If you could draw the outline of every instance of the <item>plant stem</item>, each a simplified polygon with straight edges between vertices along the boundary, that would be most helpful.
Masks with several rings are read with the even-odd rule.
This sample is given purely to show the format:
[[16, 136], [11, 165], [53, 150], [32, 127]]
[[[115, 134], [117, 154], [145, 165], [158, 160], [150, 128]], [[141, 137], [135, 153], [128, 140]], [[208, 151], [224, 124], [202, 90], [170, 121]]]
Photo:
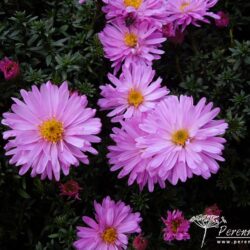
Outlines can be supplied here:
[[189, 37], [191, 42], [191, 46], [193, 51], [196, 55], [200, 53], [199, 52], [196, 41], [195, 40], [193, 33], [190, 32]]
[[232, 47], [234, 44], [234, 40], [233, 29], [231, 28], [229, 32], [231, 44]]

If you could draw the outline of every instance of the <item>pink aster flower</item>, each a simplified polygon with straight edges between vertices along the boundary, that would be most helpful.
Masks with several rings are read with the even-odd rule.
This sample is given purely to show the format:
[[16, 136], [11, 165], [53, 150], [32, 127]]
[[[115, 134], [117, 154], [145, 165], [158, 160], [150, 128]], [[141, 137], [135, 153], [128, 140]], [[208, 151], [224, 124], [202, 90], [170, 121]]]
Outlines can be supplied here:
[[117, 178], [122, 178], [129, 175], [128, 182], [129, 187], [136, 181], [140, 188], [141, 191], [147, 183], [150, 192], [154, 191], [154, 185], [158, 182], [161, 188], [165, 188], [165, 182], [160, 178], [149, 168], [150, 158], [142, 159], [143, 149], [136, 146], [138, 138], [146, 135], [146, 133], [141, 130], [138, 125], [144, 120], [143, 116], [138, 116], [121, 122], [122, 128], [114, 128], [111, 137], [114, 141], [115, 145], [109, 147], [109, 155], [108, 153], [109, 162], [112, 166], [111, 171], [121, 170]]
[[[155, 75], [155, 71], [149, 66], [132, 64], [130, 68], [123, 67], [123, 71], [119, 79], [111, 74], [107, 75], [112, 84], [108, 84], [100, 87], [102, 91], [101, 92], [102, 98], [98, 101], [99, 106], [104, 110], [112, 110], [108, 115], [109, 117], [118, 116], [118, 120], [120, 115], [124, 118], [130, 118], [135, 115], [146, 112], [153, 108], [159, 100], [166, 96], [169, 92], [167, 88], [161, 86], [162, 79], [158, 78], [157, 80], [153, 81]], [[113, 119], [114, 122], [117, 119]]]
[[97, 151], [90, 145], [101, 141], [96, 135], [100, 132], [101, 123], [99, 118], [94, 118], [96, 110], [87, 107], [87, 97], [74, 94], [70, 95], [66, 81], [59, 87], [48, 82], [46, 84], [42, 84], [40, 90], [34, 85], [31, 91], [20, 90], [23, 101], [13, 97], [14, 103], [11, 108], [12, 112], [4, 113], [2, 123], [11, 129], [3, 133], [4, 139], [10, 139], [5, 147], [6, 151], [6, 155], [11, 156], [10, 163], [20, 167], [19, 174], [22, 175], [31, 169], [31, 176], [41, 175], [41, 179], [49, 178], [51, 180], [54, 176], [57, 181], [60, 179], [60, 172], [62, 171], [64, 175], [68, 175], [71, 165], [78, 166], [80, 162], [88, 164], [88, 158], [86, 152], [97, 154]]
[[67, 182], [63, 184], [61, 182], [60, 187], [60, 191], [61, 191], [60, 195], [64, 196], [73, 197], [75, 199], [80, 200], [79, 193], [80, 189], [81, 190], [83, 189], [79, 186], [78, 182], [77, 182], [73, 180], [71, 180], [67, 181]]
[[207, 17], [211, 17], [215, 19], [219, 19], [219, 16], [209, 11], [211, 7], [212, 7], [219, 1], [217, 0], [169, 0], [167, 1], [166, 12], [167, 16], [166, 21], [168, 23], [174, 23], [175, 29], [179, 26], [183, 27], [182, 28], [182, 32], [189, 24], [192, 24], [199, 27], [199, 22], [201, 22], [210, 23], [210, 22], [207, 18]]
[[20, 72], [20, 68], [18, 63], [9, 59], [6, 56], [4, 59], [0, 60], [0, 71], [4, 74], [5, 80], [9, 80], [14, 79], [18, 76], [19, 76]]
[[138, 21], [146, 21], [150, 23], [152, 23], [156, 26], [161, 27], [165, 20], [166, 16], [166, 1], [164, 0], [115, 0], [117, 1], [111, 0], [103, 0], [103, 1], [106, 5], [102, 9], [105, 14], [106, 12], [106, 17], [108, 20], [113, 19], [121, 18], [126, 20], [131, 17], [132, 14], [134, 18], [134, 19]]
[[82, 4], [86, 2], [86, 0], [79, 0], [79, 4]]
[[135, 250], [146, 250], [148, 245], [148, 240], [146, 239], [140, 234], [141, 235], [136, 236], [133, 241], [133, 246]]
[[118, 250], [127, 249], [128, 237], [133, 233], [140, 233], [141, 230], [139, 224], [142, 220], [139, 213], [133, 213], [131, 208], [127, 205], [120, 201], [116, 203], [109, 198], [111, 197], [106, 197], [101, 204], [94, 202], [95, 212], [95, 220], [89, 217], [85, 216], [81, 219], [86, 223], [87, 227], [77, 227], [78, 233], [77, 231], [78, 240], [74, 243], [74, 247], [78, 250], [98, 250], [96, 249], [105, 250]]
[[229, 22], [229, 15], [226, 13], [222, 11], [218, 11], [220, 12], [216, 13], [220, 18], [221, 19], [216, 19], [215, 22], [216, 26], [220, 28], [223, 28], [228, 26]]
[[180, 241], [181, 240], [186, 240], [190, 239], [189, 231], [190, 223], [189, 221], [185, 219], [181, 211], [177, 210], [172, 211], [174, 212], [168, 211], [167, 213], [167, 217], [166, 219], [162, 218], [163, 221], [166, 227], [164, 230], [164, 240], [167, 241], [171, 241], [175, 239]]
[[159, 56], [165, 52], [159, 49], [159, 48], [166, 39], [162, 36], [162, 32], [157, 29], [157, 27], [148, 22], [139, 22], [134, 25], [127, 27], [121, 20], [117, 20], [107, 25], [104, 29], [99, 35], [100, 40], [103, 45], [106, 58], [110, 59], [113, 62], [112, 67], [114, 67], [116, 73], [119, 69], [124, 61], [126, 67], [128, 67], [133, 63], [139, 64], [143, 64], [151, 65], [153, 60], [161, 58]]
[[210, 206], [205, 209], [204, 214], [209, 215], [213, 215], [220, 216], [222, 212], [217, 205], [218, 204], [215, 204]]
[[155, 108], [146, 118], [140, 126], [141, 129], [149, 135], [137, 139], [137, 143], [143, 150], [143, 156], [145, 159], [153, 157], [149, 167], [158, 172], [159, 177], [170, 182], [175, 186], [180, 179], [183, 183], [194, 175], [200, 175], [207, 180], [213, 173], [217, 173], [219, 166], [217, 161], [225, 161], [221, 155], [224, 148], [225, 139], [221, 137], [229, 125], [223, 120], [217, 120], [213, 119], [220, 113], [220, 108], [214, 108], [212, 103], [206, 104], [206, 99], [202, 98], [195, 106], [192, 97], [184, 96], [169, 96], [159, 103]]

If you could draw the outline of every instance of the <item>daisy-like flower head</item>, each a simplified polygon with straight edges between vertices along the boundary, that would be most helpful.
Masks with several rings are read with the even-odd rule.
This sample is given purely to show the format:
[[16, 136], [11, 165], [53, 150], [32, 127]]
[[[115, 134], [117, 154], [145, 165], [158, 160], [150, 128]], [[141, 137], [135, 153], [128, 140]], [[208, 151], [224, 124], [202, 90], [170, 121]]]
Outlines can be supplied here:
[[154, 171], [158, 171], [158, 175], [165, 180], [168, 179], [173, 185], [177, 184], [178, 180], [185, 182], [187, 177], [191, 178], [193, 174], [200, 175], [206, 179], [210, 177], [212, 173], [216, 173], [219, 168], [217, 161], [224, 161], [221, 155], [224, 148], [225, 139], [221, 137], [229, 125], [223, 120], [213, 120], [221, 110], [218, 108], [214, 108], [212, 103], [206, 104], [206, 99], [202, 98], [195, 106], [192, 97], [184, 96], [177, 97], [175, 96], [169, 96], [159, 103], [156, 107], [146, 118], [139, 127], [149, 134], [136, 140], [138, 145], [144, 149], [143, 156], [145, 158], [153, 157], [150, 166]]
[[217, 0], [169, 0], [167, 1], [166, 12], [167, 16], [166, 21], [168, 23], [173, 23], [176, 28], [179, 26], [182, 28], [182, 32], [188, 25], [192, 24], [199, 27], [199, 22], [201, 22], [210, 23], [210, 22], [207, 18], [207, 17], [211, 17], [215, 19], [221, 18], [217, 15], [209, 11], [211, 7], [212, 7], [219, 1]]
[[111, 74], [107, 75], [112, 84], [105, 85], [100, 87], [102, 91], [101, 92], [102, 98], [98, 101], [99, 106], [104, 110], [113, 110], [107, 115], [111, 117], [116, 116], [119, 116], [112, 120], [114, 121], [119, 120], [120, 117], [125, 118], [130, 118], [138, 114], [148, 111], [153, 108], [159, 100], [166, 96], [169, 92], [167, 88], [161, 86], [162, 79], [158, 78], [157, 80], [153, 81], [155, 75], [155, 71], [149, 66], [132, 64], [130, 68], [123, 67], [123, 71], [119, 79]]
[[81, 219], [87, 224], [87, 227], [77, 227], [78, 233], [77, 231], [78, 240], [74, 243], [74, 247], [78, 250], [98, 250], [96, 249], [104, 250], [118, 250], [127, 248], [128, 241], [128, 237], [133, 233], [140, 233], [141, 231], [139, 224], [142, 220], [139, 213], [133, 213], [131, 208], [127, 205], [120, 201], [116, 203], [109, 198], [111, 197], [107, 197], [102, 201], [102, 205], [96, 202], [94, 203], [95, 211], [95, 220], [89, 217], [85, 216]]
[[106, 17], [108, 20], [113, 19], [121, 18], [124, 20], [133, 16], [135, 21], [146, 21], [152, 23], [156, 26], [161, 27], [164, 22], [166, 18], [166, 0], [115, 0], [117, 1], [109, 0], [102, 0], [106, 5], [102, 9], [105, 14], [106, 12]]
[[185, 240], [190, 239], [189, 231], [190, 223], [189, 221], [185, 219], [181, 211], [177, 210], [172, 211], [174, 212], [168, 211], [167, 213], [167, 217], [166, 219], [162, 218], [163, 221], [166, 227], [164, 230], [164, 240], [167, 241], [171, 241], [175, 239], [178, 240]]
[[124, 61], [126, 67], [128, 67], [133, 63], [146, 65], [151, 65], [153, 60], [160, 59], [160, 55], [165, 52], [159, 49], [159, 48], [166, 39], [162, 34], [157, 28], [157, 27], [148, 22], [139, 22], [131, 26], [127, 27], [124, 22], [120, 20], [117, 20], [107, 25], [104, 29], [99, 35], [100, 40], [104, 48], [105, 56], [113, 62], [112, 67], [114, 67], [116, 73], [119, 69]]
[[152, 169], [148, 169], [151, 158], [143, 159], [142, 157], [143, 149], [136, 146], [137, 140], [140, 136], [145, 136], [145, 132], [142, 131], [139, 127], [139, 125], [142, 121], [145, 115], [141, 115], [121, 122], [122, 128], [114, 128], [111, 136], [116, 144], [109, 147], [109, 155], [108, 153], [109, 162], [112, 166], [111, 171], [121, 170], [117, 178], [121, 178], [125, 176], [129, 175], [128, 185], [132, 185], [136, 181], [140, 188], [141, 191], [147, 183], [150, 192], [154, 191], [154, 185], [159, 182], [161, 188], [165, 188], [165, 182], [160, 178], [153, 172], [148, 171]]
[[98, 153], [90, 144], [100, 142], [100, 138], [94, 135], [100, 133], [101, 123], [99, 118], [94, 118], [96, 110], [87, 107], [87, 100], [86, 96], [79, 96], [77, 93], [70, 95], [66, 81], [59, 87], [48, 82], [46, 84], [42, 84], [39, 90], [36, 86], [32, 86], [32, 91], [21, 90], [22, 101], [16, 98], [13, 98], [12, 112], [4, 113], [2, 123], [11, 129], [3, 133], [4, 139], [10, 139], [6, 146], [6, 155], [12, 156], [10, 163], [20, 167], [19, 174], [22, 175], [31, 169], [31, 176], [41, 175], [41, 179], [49, 178], [50, 180], [54, 177], [58, 182], [61, 170], [64, 175], [68, 175], [71, 165], [78, 166], [80, 162], [88, 164], [88, 158], [85, 152], [96, 154]]

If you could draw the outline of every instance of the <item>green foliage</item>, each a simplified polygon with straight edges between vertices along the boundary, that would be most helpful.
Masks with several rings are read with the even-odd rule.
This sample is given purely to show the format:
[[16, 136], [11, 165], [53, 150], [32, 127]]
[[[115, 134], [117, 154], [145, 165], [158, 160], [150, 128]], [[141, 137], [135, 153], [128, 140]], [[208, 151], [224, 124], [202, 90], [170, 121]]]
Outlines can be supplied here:
[[[161, 220], [166, 214], [166, 210], [178, 208], [183, 211], [188, 218], [202, 212], [206, 206], [217, 203], [230, 223], [237, 223], [246, 227], [250, 203], [249, 189], [250, 171], [249, 133], [250, 95], [249, 88], [250, 43], [248, 35], [249, 17], [246, 11], [250, 4], [243, 0], [225, 0], [218, 3], [217, 10], [226, 10], [230, 15], [230, 27], [223, 29], [217, 29], [214, 24], [203, 24], [201, 28], [190, 27], [184, 42], [180, 47], [167, 42], [164, 46], [166, 53], [154, 66], [158, 75], [162, 77], [167, 87], [175, 94], [184, 94], [193, 95], [196, 101], [204, 96], [221, 108], [220, 118], [228, 120], [229, 126], [226, 136], [227, 142], [224, 154], [226, 161], [222, 163], [219, 173], [207, 181], [198, 177], [174, 187], [168, 184], [165, 190], [157, 188], [152, 194], [145, 190], [140, 192], [137, 186], [127, 187], [127, 179], [117, 180], [117, 173], [111, 173], [106, 159], [107, 147], [112, 143], [109, 135], [113, 126], [103, 111], [97, 114], [102, 118], [103, 128], [101, 136], [103, 142], [96, 146], [99, 155], [90, 157], [91, 166], [82, 166], [71, 171], [70, 176], [62, 178], [62, 182], [74, 178], [83, 189], [80, 194], [81, 201], [73, 201], [59, 195], [58, 183], [33, 179], [28, 176], [20, 177], [16, 168], [9, 164], [3, 149], [5, 143], [1, 138], [0, 163], [0, 250], [19, 249], [46, 250], [71, 249], [76, 233], [76, 225], [82, 225], [81, 215], [93, 215], [93, 200], [101, 201], [103, 197], [110, 195], [113, 199], [122, 200], [129, 204], [137, 211], [141, 212], [144, 219], [142, 225], [143, 231], [150, 241], [150, 249], [156, 250], [167, 249], [199, 249], [202, 234], [198, 229], [193, 229], [190, 242], [174, 242], [170, 244], [163, 241], [162, 236], [163, 225]], [[0, 58], [7, 56], [20, 62], [22, 75], [14, 82], [6, 82], [0, 75], [0, 113], [10, 109], [11, 101], [10, 97], [18, 96], [20, 88], [28, 89], [34, 84], [38, 85], [48, 80], [58, 84], [65, 80], [69, 81], [72, 89], [88, 96], [90, 106], [95, 107], [100, 93], [99, 86], [107, 82], [106, 75], [111, 70], [110, 63], [104, 59], [102, 48], [96, 34], [103, 28], [105, 21], [101, 11], [102, 1], [89, 0], [84, 6], [78, 5], [77, 0], [60, 1], [56, 0], [1, 0], [0, 5]], [[221, 249], [212, 243], [206, 249]], [[133, 249], [130, 243], [129, 249]], [[1, 132], [5, 129], [0, 127]]]

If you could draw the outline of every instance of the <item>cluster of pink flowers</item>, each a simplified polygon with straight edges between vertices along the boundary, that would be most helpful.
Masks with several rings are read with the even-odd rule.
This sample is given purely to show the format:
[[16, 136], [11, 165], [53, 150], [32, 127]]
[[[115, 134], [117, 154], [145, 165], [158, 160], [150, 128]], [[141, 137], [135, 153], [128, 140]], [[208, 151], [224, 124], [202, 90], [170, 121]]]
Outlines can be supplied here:
[[[115, 72], [120, 69], [122, 63], [129, 65], [132, 60], [138, 63], [145, 63], [150, 66], [152, 61], [159, 58], [159, 53], [163, 53], [159, 48], [164, 40], [161, 36], [161, 34], [175, 42], [177, 37], [177, 43], [180, 43], [181, 39], [184, 35], [183, 31], [191, 24], [199, 27], [201, 22], [210, 23], [209, 17], [219, 21], [222, 16], [209, 11], [219, 0], [130, 0], [103, 0], [104, 4], [103, 10], [109, 23], [100, 35], [100, 39], [104, 47], [105, 56], [112, 61]], [[147, 58], [145, 57], [147, 53]]]
[[[185, 35], [184, 30], [190, 25], [200, 27], [201, 23], [210, 23], [210, 19], [214, 19], [216, 26], [220, 28], [228, 26], [229, 20], [229, 15], [222, 11], [214, 13], [209, 10], [215, 6], [218, 0], [131, 0], [102, 0], [105, 5], [102, 9], [106, 16], [106, 18], [109, 23], [100, 34], [100, 39], [104, 47], [105, 56], [112, 61], [112, 65], [117, 73], [123, 63], [130, 64], [131, 60], [149, 65], [156, 59], [159, 59], [162, 52], [159, 48], [165, 40], [163, 37], [169, 38], [170, 41], [176, 44], [182, 44]], [[79, 0], [79, 4], [83, 4], [87, 0]], [[145, 57], [150, 54], [150, 59]], [[150, 32], [147, 31], [149, 28]]]
[[114, 1], [110, 0], [103, 0], [104, 4], [103, 11], [106, 15], [106, 19], [108, 20], [108, 24], [99, 35], [100, 40], [103, 45], [106, 58], [110, 59], [116, 73], [119, 70], [123, 64], [128, 68], [132, 63], [145, 66], [146, 65], [152, 65], [152, 60], [160, 59], [160, 55], [164, 53], [164, 51], [160, 49], [162, 43], [167, 39], [163, 37], [161, 30], [162, 25], [165, 23], [166, 17], [166, 0], [118, 0]]
[[210, 177], [212, 173], [217, 173], [219, 166], [217, 161], [225, 161], [221, 155], [224, 147], [225, 139], [220, 137], [225, 131], [228, 125], [222, 120], [216, 120], [214, 119], [220, 111], [219, 108], [212, 109], [212, 103], [206, 104], [206, 99], [204, 98], [199, 101], [197, 105], [194, 105], [192, 97], [182, 96], [179, 98], [175, 96], [168, 96], [158, 103], [155, 108], [145, 114], [121, 122], [122, 128], [114, 128], [111, 136], [115, 143], [115, 145], [109, 147], [109, 152], [108, 157], [112, 166], [111, 170], [114, 171], [120, 169], [121, 171], [118, 177], [129, 176], [128, 183], [130, 186], [135, 180], [141, 189], [147, 184], [150, 192], [154, 191], [154, 184], [158, 183], [164, 189], [166, 180], [175, 186], [179, 180], [183, 182], [195, 175], [199, 175], [206, 179]]
[[[176, 43], [180, 43], [184, 40], [185, 28], [190, 24], [198, 26], [200, 22], [209, 22], [208, 16], [219, 20], [220, 16], [210, 12], [210, 8], [216, 4], [218, 0], [170, 0], [166, 1], [158, 0], [102, 0], [106, 4], [103, 8], [108, 24], [99, 35], [101, 41], [104, 47], [105, 56], [110, 59], [115, 70], [115, 74], [108, 74], [109, 83], [100, 87], [102, 98], [99, 99], [98, 103], [102, 110], [109, 110], [108, 117], [112, 117], [112, 122], [119, 122], [121, 127], [114, 128], [111, 136], [115, 144], [109, 147], [108, 156], [112, 171], [120, 170], [118, 178], [128, 177], [128, 186], [136, 182], [141, 190], [147, 185], [150, 192], [154, 191], [154, 185], [158, 183], [164, 189], [167, 181], [175, 186], [179, 180], [183, 182], [195, 175], [199, 175], [206, 179], [219, 170], [218, 161], [223, 161], [222, 152], [224, 148], [225, 139], [221, 138], [228, 126], [223, 120], [214, 120], [219, 112], [218, 108], [212, 109], [213, 103], [207, 103], [204, 97], [195, 105], [192, 97], [184, 96], [179, 97], [173, 96], [168, 96], [169, 90], [161, 85], [161, 78], [155, 79], [155, 72], [151, 66], [153, 59], [159, 59], [163, 51], [159, 49], [164, 40], [163, 36], [168, 37]], [[120, 77], [116, 75], [121, 68]]]
[[[135, 250], [146, 250], [149, 244], [149, 240], [142, 235], [140, 225], [139, 225], [142, 220], [139, 213], [133, 213], [131, 208], [120, 201], [116, 203], [116, 202], [110, 199], [110, 196], [103, 199], [101, 204], [94, 202], [95, 214], [95, 220], [87, 216], [83, 216], [82, 220], [88, 227], [77, 227], [78, 233], [77, 231], [78, 240], [74, 243], [74, 247], [78, 250], [88, 249], [91, 250], [99, 249], [101, 250], [105, 249], [109, 250], [120, 249], [127, 249], [128, 237], [133, 233], [139, 233], [134, 239], [132, 245]], [[170, 242], [174, 240], [181, 241], [190, 239], [190, 235], [189, 231], [191, 222], [187, 219], [186, 219], [182, 211], [178, 210], [172, 210], [174, 211], [167, 210], [167, 217], [162, 219], [164, 225], [163, 234], [164, 240]], [[205, 214], [220, 215], [222, 211], [215, 204], [205, 209]]]
[[[219, 0], [103, 0], [104, 4], [103, 11], [106, 15], [107, 25], [99, 35], [100, 40], [104, 48], [105, 55], [112, 63], [114, 74], [108, 74], [109, 83], [100, 87], [102, 97], [97, 101], [102, 110], [109, 110], [108, 117], [112, 117], [112, 122], [118, 122], [117, 127], [113, 128], [111, 136], [115, 144], [109, 147], [108, 157], [112, 172], [120, 170], [118, 178], [128, 177], [128, 186], [136, 182], [141, 190], [146, 186], [151, 193], [157, 183], [162, 189], [169, 183], [175, 186], [179, 181], [184, 182], [195, 175], [208, 179], [219, 170], [219, 161], [224, 161], [222, 154], [226, 140], [222, 136], [229, 125], [223, 120], [217, 120], [216, 116], [220, 113], [220, 108], [213, 108], [213, 103], [208, 103], [204, 97], [195, 104], [192, 97], [180, 95], [180, 97], [169, 95], [169, 90], [161, 85], [162, 81], [152, 68], [152, 61], [159, 59], [164, 52], [161, 48], [166, 37], [177, 43], [182, 43], [186, 27], [191, 24], [197, 26], [202, 22], [209, 23], [209, 17], [215, 19], [217, 27], [227, 27], [229, 20], [228, 15], [222, 12], [215, 14], [209, 11]], [[5, 147], [6, 155], [10, 157], [10, 163], [18, 167], [20, 176], [29, 171], [32, 177], [38, 176], [42, 179], [60, 180], [61, 174], [68, 175], [72, 166], [78, 167], [80, 163], [89, 164], [88, 153], [98, 154], [91, 144], [100, 142], [98, 135], [101, 129], [101, 120], [95, 117], [96, 110], [88, 107], [87, 96], [69, 91], [67, 82], [63, 82], [60, 86], [47, 82], [38, 87], [34, 85], [30, 91], [20, 90], [22, 100], [13, 97], [14, 103], [11, 107], [11, 111], [3, 114], [2, 124], [10, 128], [3, 133], [3, 138], [8, 141]], [[133, 233], [141, 233], [139, 224], [142, 220], [140, 213], [133, 213], [131, 208], [121, 201], [116, 202], [107, 197], [100, 203], [94, 202], [95, 220], [84, 215], [83, 220], [88, 227], [77, 227], [78, 240], [74, 244], [75, 249], [104, 250], [127, 249], [128, 237]], [[163, 221], [166, 226], [163, 238], [167, 241], [189, 239], [189, 222], [179, 210], [168, 211], [167, 216]], [[5, 57], [0, 63], [0, 69], [6, 80], [15, 79], [20, 73], [19, 64]], [[74, 179], [60, 185], [61, 194], [79, 200], [80, 185]], [[145, 250], [149, 242], [140, 234], [133, 241], [134, 249]], [[221, 214], [219, 208], [215, 205], [206, 209], [205, 214]], [[79, 0], [80, 5], [86, 0]]]

